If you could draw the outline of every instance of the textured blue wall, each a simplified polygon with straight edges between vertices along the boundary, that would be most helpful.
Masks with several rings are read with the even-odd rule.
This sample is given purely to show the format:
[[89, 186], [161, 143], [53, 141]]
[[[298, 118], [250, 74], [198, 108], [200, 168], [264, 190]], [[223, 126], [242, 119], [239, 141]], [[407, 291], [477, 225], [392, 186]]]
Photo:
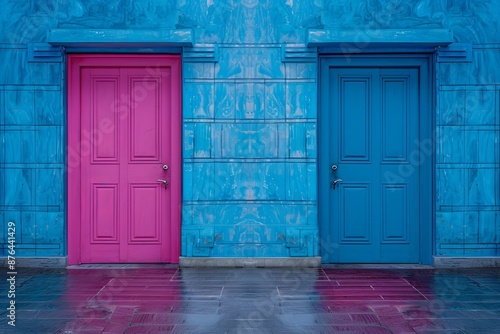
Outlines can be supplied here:
[[305, 42], [307, 27], [320, 27], [320, 7], [303, 1], [290, 2], [278, 1], [218, 1], [211, 2], [187, 1], [178, 6], [181, 14], [180, 26], [195, 28], [195, 43], [217, 43], [219, 61], [215, 63], [192, 63], [185, 59], [183, 67], [184, 156], [182, 242], [182, 256], [309, 256], [318, 255], [317, 242], [317, 178], [316, 174], [317, 63], [294, 63], [282, 62], [282, 43]]
[[[305, 44], [307, 28], [353, 29], [420, 28], [451, 28], [456, 42], [473, 43], [472, 62], [436, 64], [435, 225], [435, 254], [454, 256], [496, 255], [500, 247], [500, 150], [499, 145], [500, 115], [500, 9], [498, 1], [462, 0], [417, 1], [381, 0], [178, 0], [145, 0], [28, 1], [4, 0], [0, 14], [0, 59], [4, 65], [0, 74], [0, 206], [2, 223], [12, 219], [18, 223], [18, 256], [54, 256], [66, 254], [65, 179], [64, 169], [65, 151], [64, 62], [33, 62], [28, 59], [28, 43], [44, 42], [47, 30], [53, 28], [109, 28], [116, 29], [193, 28], [195, 42], [209, 48], [218, 47], [217, 62], [185, 58], [183, 64], [183, 189], [182, 254], [188, 256], [310, 256], [318, 254], [317, 181], [317, 63], [282, 61], [282, 45]], [[6, 225], [1, 223], [0, 242], [5, 247]]]
[[16, 255], [25, 256], [53, 256], [65, 254], [64, 242], [65, 238], [64, 163], [64, 117], [62, 83], [64, 66], [60, 63], [30, 63], [27, 58], [27, 43], [31, 41], [39, 41], [43, 39], [47, 28], [54, 19], [36, 8], [35, 4], [26, 4], [15, 1], [2, 2], [3, 9], [0, 15], [0, 60], [2, 64], [0, 75], [0, 140], [1, 144], [0, 157], [0, 207], [1, 213], [0, 242], [3, 246], [3, 254], [6, 255], [7, 220], [16, 222], [17, 241]]

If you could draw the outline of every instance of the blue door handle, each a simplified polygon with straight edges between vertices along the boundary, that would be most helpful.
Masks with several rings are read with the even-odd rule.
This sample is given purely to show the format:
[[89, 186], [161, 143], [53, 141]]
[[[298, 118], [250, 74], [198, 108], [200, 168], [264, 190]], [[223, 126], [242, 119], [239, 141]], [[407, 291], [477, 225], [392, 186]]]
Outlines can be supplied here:
[[331, 182], [331, 187], [334, 189], [336, 189], [337, 183], [343, 182], [343, 180], [341, 179], [337, 179]]

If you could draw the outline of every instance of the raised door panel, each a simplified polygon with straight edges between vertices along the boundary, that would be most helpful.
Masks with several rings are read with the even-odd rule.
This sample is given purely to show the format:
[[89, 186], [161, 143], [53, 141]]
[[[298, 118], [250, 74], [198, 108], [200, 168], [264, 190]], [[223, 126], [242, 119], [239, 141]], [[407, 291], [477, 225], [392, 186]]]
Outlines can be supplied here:
[[[106, 76], [102, 75], [92, 75], [91, 96], [90, 98], [92, 102], [90, 135], [88, 139], [92, 141], [92, 163], [118, 163], [119, 159], [118, 152], [119, 140], [118, 119], [119, 115], [116, 102], [118, 98], [119, 81], [117, 76], [106, 75]], [[107, 72], [107, 70], [102, 70], [98, 72]], [[94, 70], [91, 72], [96, 72], [99, 70]]]
[[409, 149], [409, 126], [408, 122], [410, 109], [408, 95], [409, 86], [408, 81], [409, 78], [404, 76], [394, 77], [382, 76], [381, 81], [382, 107], [381, 111], [382, 123], [382, 161], [388, 162], [395, 161], [407, 161]]
[[117, 243], [119, 239], [119, 234], [118, 189], [118, 184], [92, 184], [92, 205], [91, 209], [93, 213], [91, 224], [91, 243]]
[[341, 134], [340, 150], [341, 154], [341, 161], [345, 162], [350, 161], [370, 161], [370, 155], [371, 104], [371, 77], [340, 77], [340, 87], [341, 91], [340, 102], [340, 122], [341, 126], [340, 130]]
[[131, 115], [130, 120], [130, 161], [160, 161], [160, 147], [161, 143], [160, 130], [167, 130], [165, 129], [160, 129], [161, 125], [161, 105], [160, 78], [156, 77], [143, 77], [134, 75], [128, 77], [129, 82], [130, 100], [130, 111]]
[[338, 190], [340, 193], [340, 237], [340, 243], [370, 243], [372, 238], [372, 216], [372, 212], [371, 208], [372, 204], [371, 195], [371, 188], [369, 184], [351, 184], [348, 185], [342, 184]]
[[161, 242], [161, 231], [162, 227], [161, 210], [161, 191], [166, 190], [157, 184], [132, 184], [130, 187], [130, 201], [128, 205], [130, 211], [129, 218], [128, 241], [135, 244], [145, 243], [150, 244], [154, 243], [157, 244]]
[[408, 184], [384, 184], [382, 188], [382, 238], [381, 243], [409, 243], [409, 227], [408, 225], [410, 220], [409, 213], [409, 209]]

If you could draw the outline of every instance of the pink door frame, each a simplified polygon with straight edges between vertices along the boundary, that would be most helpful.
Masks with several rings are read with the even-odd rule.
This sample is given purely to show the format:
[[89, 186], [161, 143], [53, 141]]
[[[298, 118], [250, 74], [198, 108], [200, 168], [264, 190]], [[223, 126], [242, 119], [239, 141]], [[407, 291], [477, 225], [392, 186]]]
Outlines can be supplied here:
[[80, 90], [80, 72], [82, 67], [89, 66], [112, 66], [116, 67], [128, 65], [132, 62], [134, 66], [147, 68], [148, 66], [153, 72], [157, 63], [171, 68], [172, 83], [171, 90], [172, 96], [176, 96], [171, 101], [171, 124], [170, 131], [171, 155], [172, 159], [169, 164], [170, 178], [169, 190], [171, 191], [170, 232], [170, 258], [167, 262], [178, 263], [180, 252], [181, 191], [181, 182], [182, 178], [181, 167], [181, 80], [181, 60], [179, 55], [125, 55], [73, 54], [68, 56], [68, 88], [67, 92], [68, 110], [68, 141], [67, 162], [68, 188], [67, 192], [68, 200], [68, 265], [81, 264], [81, 244], [80, 240], [81, 224], [81, 177], [82, 173], [81, 162], [81, 149], [83, 142], [81, 137]]

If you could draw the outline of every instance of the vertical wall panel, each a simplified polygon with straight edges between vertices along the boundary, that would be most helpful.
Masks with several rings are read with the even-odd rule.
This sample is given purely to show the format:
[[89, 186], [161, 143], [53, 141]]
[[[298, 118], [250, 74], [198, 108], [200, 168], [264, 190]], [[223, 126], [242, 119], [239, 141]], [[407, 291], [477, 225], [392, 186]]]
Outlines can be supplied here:
[[29, 163], [34, 161], [35, 159], [36, 152], [34, 148], [35, 146], [35, 131], [31, 129], [27, 130], [13, 130], [7, 129], [4, 134], [5, 142], [4, 150], [5, 154], [5, 158], [4, 162], [9, 163]]
[[456, 90], [452, 91], [442, 91], [438, 92], [437, 97], [437, 107], [436, 114], [437, 118], [436, 121], [437, 125], [453, 125], [464, 124], [465, 118], [465, 91], [461, 90]]
[[[34, 159], [39, 163], [58, 163], [60, 164], [64, 162], [64, 156], [62, 150], [64, 146], [63, 139], [64, 141], [63, 126], [41, 126], [37, 128], [35, 136], [36, 139], [34, 144], [35, 146]], [[88, 138], [84, 138], [83, 140], [88, 140]]]
[[[5, 175], [5, 168], [0, 168], [0, 205], [5, 205], [6, 182]], [[3, 163], [5, 160], [5, 154], [4, 145], [0, 145], [0, 158]], [[4, 137], [4, 132], [0, 130], [0, 143], [4, 143], [5, 138]], [[0, 99], [0, 105], [1, 103], [1, 97]], [[0, 92], [0, 97], [1, 95], [1, 90]]]
[[212, 158], [211, 150], [212, 152], [211, 133], [211, 124], [207, 123], [199, 123], [194, 125], [194, 158]]
[[[47, 223], [46, 225], [37, 226], [36, 223], [42, 223], [40, 217], [47, 217], [47, 213], [38, 213], [27, 211], [22, 211], [18, 219], [12, 219], [16, 224], [16, 240], [22, 239], [23, 243], [33, 244], [37, 242], [37, 238], [41, 243], [41, 234], [48, 229]], [[19, 239], [18, 233], [20, 233], [20, 237]], [[36, 253], [35, 249], [32, 251]], [[6, 233], [7, 237], [9, 235]]]
[[64, 115], [62, 104], [62, 93], [58, 90], [44, 90], [43, 88], [39, 88], [35, 92], [35, 103], [36, 115], [37, 123], [41, 125], [49, 124], [52, 125], [63, 125]]
[[476, 89], [472, 88], [467, 91], [466, 98], [465, 123], [469, 125], [498, 125], [498, 110], [495, 109], [495, 90]]
[[5, 171], [6, 188], [5, 197], [5, 206], [29, 206], [33, 205], [34, 174], [34, 170], [27, 168], [6, 168]]
[[236, 85], [233, 83], [227, 83], [217, 83], [215, 86], [215, 119], [235, 119], [236, 101]]
[[264, 88], [265, 88], [264, 84], [260, 83], [254, 83], [250, 84], [236, 84], [236, 114], [236, 119], [264, 119], [265, 97]]
[[281, 82], [276, 83], [267, 83], [265, 86], [265, 109], [266, 107], [265, 116], [266, 119], [281, 119], [285, 118], [285, 101], [283, 101], [282, 97], [285, 96], [285, 83]]
[[[0, 86], [0, 106], [1, 110], [5, 110], [5, 92], [2, 86]], [[2, 112], [0, 115], [0, 125], [5, 125], [5, 112]], [[1, 48], [0, 50], [0, 56], [1, 54]], [[3, 130], [1, 133], [3, 134]], [[0, 156], [1, 157], [3, 158], [3, 156]]]
[[205, 82], [201, 83], [185, 82], [183, 85], [183, 118], [210, 119], [214, 117], [214, 85]]
[[289, 138], [290, 144], [289, 142], [290, 158], [304, 158], [307, 156], [306, 145], [306, 124], [302, 123], [294, 123], [289, 125]]
[[35, 176], [35, 187], [36, 191], [35, 196], [35, 202], [37, 206], [48, 206], [57, 207], [64, 201], [63, 194], [64, 183], [63, 176], [60, 169], [37, 169]]
[[6, 90], [5, 93], [5, 124], [20, 125], [20, 124], [29, 125], [34, 124], [35, 119], [34, 98], [34, 92], [26, 90]]
[[195, 124], [191, 123], [187, 123], [183, 125], [183, 157], [186, 158], [193, 158], [194, 156], [195, 134]]
[[286, 117], [291, 119], [302, 118], [309, 118], [314, 119], [317, 117], [316, 108], [316, 84], [308, 83], [288, 83], [286, 86]]

